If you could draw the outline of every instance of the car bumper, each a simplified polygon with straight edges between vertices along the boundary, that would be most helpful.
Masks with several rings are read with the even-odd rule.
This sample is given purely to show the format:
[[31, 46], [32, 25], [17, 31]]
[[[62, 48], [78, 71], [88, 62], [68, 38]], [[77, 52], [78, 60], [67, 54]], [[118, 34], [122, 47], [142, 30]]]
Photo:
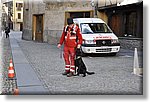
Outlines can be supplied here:
[[120, 46], [107, 46], [95, 47], [91, 47], [87, 46], [89, 47], [85, 46], [82, 46], [82, 51], [85, 53], [115, 53], [119, 52], [120, 48]]

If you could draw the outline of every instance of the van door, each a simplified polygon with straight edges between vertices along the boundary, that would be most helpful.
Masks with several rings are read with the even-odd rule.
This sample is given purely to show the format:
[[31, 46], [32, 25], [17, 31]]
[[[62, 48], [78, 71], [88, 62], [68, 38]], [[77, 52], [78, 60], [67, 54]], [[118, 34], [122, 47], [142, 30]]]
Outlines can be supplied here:
[[33, 15], [33, 26], [32, 30], [33, 28], [32, 36], [32, 40], [38, 41], [39, 42], [43, 42], [43, 15], [41, 14], [39, 15]]

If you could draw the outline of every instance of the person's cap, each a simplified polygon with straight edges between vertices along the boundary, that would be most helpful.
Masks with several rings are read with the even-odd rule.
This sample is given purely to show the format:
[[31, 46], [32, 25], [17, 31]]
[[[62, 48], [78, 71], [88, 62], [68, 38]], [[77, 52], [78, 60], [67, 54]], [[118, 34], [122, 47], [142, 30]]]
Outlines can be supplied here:
[[67, 21], [67, 23], [68, 25], [73, 24], [73, 19], [72, 18], [68, 18]]

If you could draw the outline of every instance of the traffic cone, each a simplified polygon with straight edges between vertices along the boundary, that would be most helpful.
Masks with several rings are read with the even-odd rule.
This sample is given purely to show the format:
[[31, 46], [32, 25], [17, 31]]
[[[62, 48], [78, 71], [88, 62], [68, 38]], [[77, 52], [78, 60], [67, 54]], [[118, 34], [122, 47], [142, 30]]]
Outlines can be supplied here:
[[15, 89], [14, 90], [14, 95], [19, 95], [19, 89], [17, 88]]
[[143, 73], [143, 68], [139, 68], [139, 64], [138, 57], [137, 48], [135, 48], [134, 55], [134, 59], [133, 70], [133, 74], [140, 75], [144, 74]]
[[10, 62], [8, 72], [8, 78], [14, 78], [15, 74], [13, 64], [12, 60], [10, 60]]

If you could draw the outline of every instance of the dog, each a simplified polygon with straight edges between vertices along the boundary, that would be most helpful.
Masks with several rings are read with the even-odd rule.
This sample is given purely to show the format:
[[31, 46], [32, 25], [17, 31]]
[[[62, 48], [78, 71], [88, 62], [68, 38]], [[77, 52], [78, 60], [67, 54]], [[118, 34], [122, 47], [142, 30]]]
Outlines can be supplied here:
[[75, 65], [76, 72], [79, 77], [80, 73], [81, 75], [82, 73], [84, 78], [86, 75], [86, 74], [91, 75], [96, 73], [87, 71], [87, 69], [82, 59], [82, 54], [80, 49], [77, 49], [76, 52]]

